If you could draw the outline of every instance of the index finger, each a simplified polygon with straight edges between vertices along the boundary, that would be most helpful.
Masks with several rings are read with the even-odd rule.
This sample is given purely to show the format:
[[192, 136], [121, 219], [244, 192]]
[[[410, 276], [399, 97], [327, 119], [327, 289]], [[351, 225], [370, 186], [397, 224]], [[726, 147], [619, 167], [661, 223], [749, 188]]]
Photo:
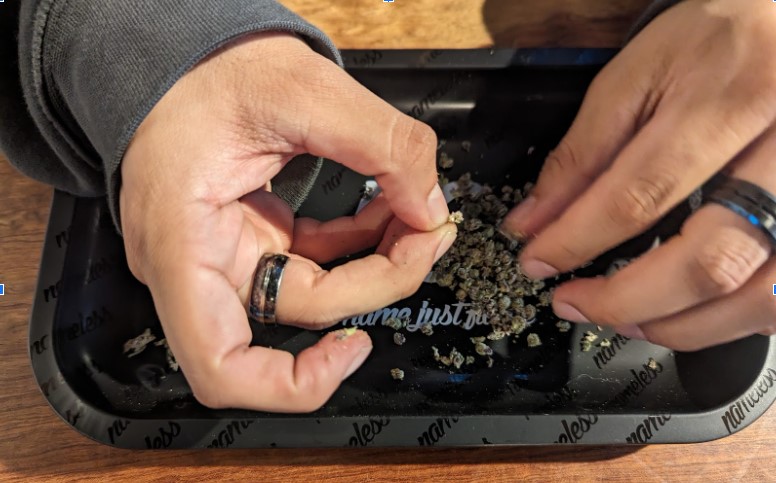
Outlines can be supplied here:
[[622, 151], [608, 171], [601, 175], [563, 215], [538, 235], [526, 248], [521, 256], [523, 270], [529, 277], [546, 278], [577, 267], [641, 232], [653, 224], [732, 159], [768, 127], [766, 120], [753, 117], [750, 112], [739, 113], [733, 106], [703, 104], [665, 110], [651, 120]]
[[[304, 92], [295, 98], [299, 104], [296, 111], [307, 120], [302, 125], [302, 138], [297, 140], [311, 153], [332, 159], [364, 175], [373, 176], [384, 191], [394, 213], [404, 222], [415, 229], [427, 231], [443, 225], [449, 215], [447, 203], [437, 182], [436, 161], [436, 134], [429, 126], [404, 114], [371, 92], [331, 62], [320, 56], [311, 86], [300, 85]], [[294, 123], [284, 134], [290, 139], [298, 138], [298, 124]]]

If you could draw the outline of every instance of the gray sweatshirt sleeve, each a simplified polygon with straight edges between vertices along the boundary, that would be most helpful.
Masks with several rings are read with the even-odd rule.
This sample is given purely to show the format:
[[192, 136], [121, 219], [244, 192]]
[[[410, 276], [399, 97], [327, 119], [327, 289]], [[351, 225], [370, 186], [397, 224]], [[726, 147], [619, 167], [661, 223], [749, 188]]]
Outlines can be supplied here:
[[[138, 126], [157, 101], [183, 74], [209, 53], [231, 40], [248, 33], [270, 30], [296, 32], [306, 39], [314, 50], [342, 65], [338, 52], [327, 37], [273, 0], [23, 0], [0, 3], [0, 65], [5, 66], [0, 76], [0, 148], [18, 169], [29, 176], [81, 197], [107, 195], [114, 220], [118, 221], [119, 166], [127, 146]], [[309, 158], [292, 161], [273, 184], [294, 209], [302, 202], [317, 175], [320, 163]], [[680, 0], [656, 0], [634, 27], [633, 35], [661, 12]]]
[[[337, 50], [325, 35], [273, 0], [24, 0], [1, 5], [0, 16], [18, 12], [18, 70], [16, 75], [8, 71], [3, 72], [3, 87], [14, 84], [0, 93], [0, 113], [4, 122], [0, 133], [0, 147], [23, 173], [61, 189], [82, 196], [107, 195], [116, 221], [120, 173], [119, 166], [128, 144], [138, 126], [162, 95], [188, 70], [215, 49], [242, 35], [268, 30], [293, 32], [305, 38], [314, 50], [341, 64]], [[297, 175], [284, 177], [296, 189], [282, 189], [291, 204], [300, 204], [314, 176], [301, 177]], [[317, 173], [318, 159], [302, 158], [289, 167], [295, 173]]]

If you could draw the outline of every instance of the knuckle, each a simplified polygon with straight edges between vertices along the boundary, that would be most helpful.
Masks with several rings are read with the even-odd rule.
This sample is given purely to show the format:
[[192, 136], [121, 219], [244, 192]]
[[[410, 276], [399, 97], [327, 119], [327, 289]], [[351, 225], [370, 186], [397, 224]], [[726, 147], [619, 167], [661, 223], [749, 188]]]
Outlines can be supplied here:
[[773, 71], [776, 69], [776, 59], [762, 59], [766, 65], [763, 66], [763, 70], [756, 74], [750, 73], [741, 73], [742, 81], [748, 89], [753, 97], [762, 99], [768, 101], [772, 101], [776, 100], [776, 72]]
[[295, 409], [298, 412], [303, 413], [307, 413], [315, 411], [321, 408], [325, 404], [326, 400], [320, 397], [308, 397], [297, 400], [300, 401], [296, 404]]
[[[769, 336], [776, 335], [776, 314], [771, 320], [767, 322], [765, 326], [763, 327], [759, 333], [762, 335]], [[773, 311], [776, 312], [776, 310]]]
[[422, 277], [418, 277], [414, 282], [407, 286], [407, 289], [401, 294], [402, 298], [406, 298], [416, 293], [421, 287], [423, 283], [424, 276]]
[[694, 252], [695, 262], [698, 268], [698, 273], [696, 282], [698, 287], [704, 294], [721, 295], [730, 293], [742, 287], [753, 274], [767, 255], [757, 240], [742, 232], [731, 229], [726, 229], [715, 234], [698, 250]]
[[410, 262], [413, 268], [412, 272], [405, 269], [399, 271], [398, 275], [403, 285], [403, 289], [400, 294], [404, 298], [411, 296], [417, 292], [422, 286], [428, 274], [433, 270], [434, 264], [431, 259], [421, 259]]
[[307, 304], [299, 304], [297, 311], [289, 317], [284, 318], [284, 323], [297, 325], [314, 330], [318, 331], [326, 329], [332, 326], [339, 319], [332, 310], [315, 303], [309, 303]]
[[705, 347], [701, 342], [690, 337], [677, 337], [673, 335], [668, 331], [657, 328], [653, 328], [648, 325], [643, 325], [642, 330], [645, 337], [645, 341], [651, 344], [667, 348], [675, 351], [688, 352], [693, 352], [704, 348]]
[[537, 258], [550, 265], [556, 269], [562, 272], [574, 269], [596, 255], [588, 252], [584, 246], [580, 246], [578, 237], [574, 236], [566, 236], [562, 238], [550, 238], [545, 248], [543, 247], [531, 254], [532, 258]]
[[342, 73], [332, 62], [312, 51], [304, 51], [293, 56], [286, 66], [288, 77], [294, 86], [302, 93], [313, 93], [318, 97], [329, 99], [337, 99], [348, 94], [350, 85], [344, 82]]
[[661, 216], [678, 183], [676, 176], [664, 173], [651, 176], [642, 176], [638, 178], [613, 198], [612, 202], [608, 204], [610, 218], [616, 223], [627, 227], [640, 228], [650, 225]]
[[313, 315], [300, 319], [304, 321], [310, 321], [304, 324], [313, 330], [319, 331], [326, 329], [332, 326], [336, 318], [329, 316], [325, 314], [321, 313], [321, 315]]
[[140, 259], [141, 261], [142, 245], [138, 238], [129, 229], [125, 231], [125, 235], [124, 242], [127, 264], [131, 274], [138, 280], [142, 282], [143, 280]]
[[608, 97], [608, 94], [612, 91], [611, 80], [611, 75], [615, 67], [615, 63], [608, 63], [603, 69], [603, 70], [596, 75], [590, 84], [585, 97], [586, 102], [590, 98], [595, 99], [604, 96]]
[[433, 169], [434, 154], [437, 143], [437, 137], [432, 128], [426, 124], [398, 112], [390, 133], [389, 141], [390, 163], [398, 170], [423, 168], [425, 163]]
[[601, 325], [612, 327], [616, 330], [617, 327], [619, 327], [631, 324], [628, 316], [623, 312], [621, 308], [608, 304], [606, 304], [598, 309], [598, 313], [593, 316], [593, 320]]
[[301, 373], [287, 379], [285, 383], [279, 386], [275, 394], [275, 400], [283, 402], [286, 411], [301, 413], [305, 413], [314, 411], [321, 408], [328, 399], [325, 392], [318, 390], [319, 379], [308, 374]]
[[576, 177], [581, 177], [589, 184], [594, 180], [596, 175], [591, 166], [581, 161], [573, 142], [566, 137], [548, 155], [543, 170], [542, 174], [561, 175], [561, 176], [571, 174]]
[[211, 409], [223, 409], [229, 407], [224, 391], [219, 386], [217, 378], [207, 378], [203, 381], [199, 378], [189, 381], [192, 392], [196, 400], [201, 404]]
[[395, 297], [398, 301], [409, 297], [416, 293], [420, 288], [423, 282], [423, 278], [413, 275], [398, 279], [400, 280], [398, 282], [395, 286]]
[[705, 344], [701, 342], [690, 339], [682, 340], [676, 340], [667, 338], [665, 339], [656, 336], [651, 339], [648, 336], [647, 341], [652, 344], [661, 346], [679, 352], [695, 352], [706, 348], [711, 344]]
[[563, 270], [569, 269], [583, 262], [588, 255], [580, 250], [573, 237], [569, 237], [568, 239], [559, 240], [556, 242], [558, 251], [561, 257], [543, 257], [542, 260], [544, 260], [554, 267]]

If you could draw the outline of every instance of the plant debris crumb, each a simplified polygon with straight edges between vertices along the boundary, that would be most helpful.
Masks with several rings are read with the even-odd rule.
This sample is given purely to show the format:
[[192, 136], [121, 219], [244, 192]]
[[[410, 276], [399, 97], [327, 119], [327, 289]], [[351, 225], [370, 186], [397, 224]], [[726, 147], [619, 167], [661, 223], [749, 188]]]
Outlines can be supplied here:
[[547, 307], [551, 305], [552, 298], [554, 290], [554, 288], [549, 290], [541, 292], [539, 295], [539, 301], [538, 305], [543, 307]]
[[441, 169], [446, 170], [452, 168], [454, 164], [454, 159], [449, 156], [446, 152], [441, 152], [438, 164]]
[[466, 140], [461, 142], [461, 149], [465, 152], [470, 152], [472, 143], [470, 141]]
[[658, 365], [657, 361], [653, 358], [650, 358], [648, 362], [648, 366], [649, 368], [654, 370], [658, 369]]
[[586, 331], [583, 335], [582, 339], [580, 341], [580, 347], [583, 352], [589, 352], [594, 346], [594, 341], [598, 339], [598, 335], [590, 331]]
[[143, 352], [149, 344], [153, 343], [154, 346], [164, 348], [168, 367], [174, 371], [179, 371], [179, 366], [167, 342], [166, 338], [163, 338], [156, 341], [156, 336], [153, 335], [150, 328], [146, 328], [143, 333], [136, 337], [125, 342], [123, 349], [128, 358], [133, 357]]
[[399, 332], [395, 332], [393, 336], [393, 340], [395, 344], [400, 346], [404, 344], [406, 341], [406, 336], [403, 334]]
[[565, 333], [571, 330], [572, 325], [569, 321], [561, 320], [555, 324], [558, 329], [560, 333]]
[[529, 333], [526, 339], [528, 347], [532, 347], [530, 348], [541, 346], [542, 344], [540, 337], [535, 333]]
[[448, 355], [441, 355], [436, 347], [432, 345], [432, 350], [434, 355], [434, 359], [439, 362], [443, 365], [448, 367], [453, 365], [457, 370], [463, 365], [466, 359], [454, 346]]
[[123, 352], [130, 358], [136, 356], [144, 351], [147, 346], [157, 338], [153, 335], [150, 328], [146, 328], [145, 331], [138, 336], [125, 342], [123, 349]]
[[596, 334], [591, 331], [586, 331], [583, 336], [583, 340], [587, 341], [592, 343], [593, 342], [598, 339], [598, 335]]
[[600, 347], [605, 347], [603, 348], [609, 347], [612, 345], [611, 341], [607, 338], [603, 338], [599, 344]]
[[456, 211], [449, 214], [448, 221], [450, 223], [459, 224], [463, 222], [464, 220], [464, 215], [460, 212], [462, 211]]
[[406, 327], [406, 321], [401, 320], [397, 317], [390, 317], [382, 322], [382, 325], [390, 328], [397, 331]]
[[483, 356], [489, 356], [493, 354], [493, 351], [491, 347], [484, 343], [476, 343], [475, 346], [475, 352], [480, 355]]
[[433, 327], [431, 323], [427, 322], [422, 325], [421, 324], [420, 331], [421, 333], [427, 336], [431, 336], [434, 332]]
[[400, 381], [404, 379], [405, 374], [403, 370], [398, 368], [394, 368], [390, 370], [391, 377], [395, 380]]
[[455, 352], [451, 352], [451, 356], [450, 357], [452, 365], [457, 369], [460, 369], [462, 365], [463, 365], [465, 361], [465, 357], [459, 352], [454, 349], [452, 350]]
[[176, 360], [174, 355], [171, 350], [167, 341], [166, 338], [163, 338], [153, 344], [156, 346], [164, 346], [166, 353], [166, 360], [169, 368], [177, 372], [179, 369], [179, 365]]
[[486, 336], [488, 340], [493, 340], [491, 341], [500, 340], [506, 337], [506, 332], [496, 329]]

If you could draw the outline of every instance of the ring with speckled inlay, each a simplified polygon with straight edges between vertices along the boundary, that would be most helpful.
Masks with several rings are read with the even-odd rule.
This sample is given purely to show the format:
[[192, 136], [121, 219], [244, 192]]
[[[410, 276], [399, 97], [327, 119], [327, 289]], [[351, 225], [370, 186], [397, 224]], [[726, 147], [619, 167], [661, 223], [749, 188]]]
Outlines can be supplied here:
[[266, 324], [273, 324], [277, 323], [275, 311], [279, 292], [284, 270], [289, 257], [282, 254], [265, 254], [261, 258], [258, 264], [250, 294], [249, 309], [249, 317], [258, 322]]

